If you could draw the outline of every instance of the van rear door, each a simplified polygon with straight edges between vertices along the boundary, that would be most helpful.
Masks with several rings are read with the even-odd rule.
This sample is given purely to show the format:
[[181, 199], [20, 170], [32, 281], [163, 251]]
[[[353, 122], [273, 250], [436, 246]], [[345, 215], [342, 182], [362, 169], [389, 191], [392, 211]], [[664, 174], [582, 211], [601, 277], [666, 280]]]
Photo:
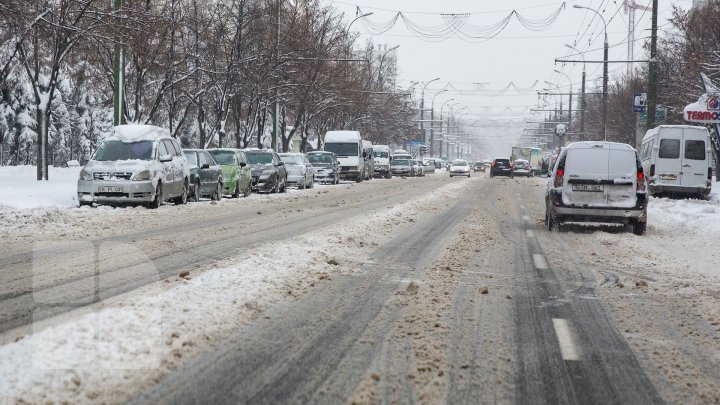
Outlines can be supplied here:
[[680, 181], [680, 185], [687, 187], [705, 187], [708, 174], [708, 164], [706, 151], [707, 147], [706, 141], [708, 137], [706, 128], [686, 128], [684, 131], [683, 144], [681, 145], [682, 153], [682, 165]]
[[656, 163], [655, 166], [656, 185], [671, 185], [675, 186], [680, 184], [680, 180], [682, 169], [681, 152], [681, 148], [683, 136], [683, 128], [669, 127], [671, 128], [662, 128], [659, 132], [659, 139]]
[[568, 150], [565, 163], [564, 186], [562, 196], [563, 204], [581, 207], [603, 207], [630, 208], [636, 206], [636, 197], [635, 186], [637, 169], [635, 152], [629, 149], [617, 148], [607, 144], [598, 143], [584, 148], [575, 148]]

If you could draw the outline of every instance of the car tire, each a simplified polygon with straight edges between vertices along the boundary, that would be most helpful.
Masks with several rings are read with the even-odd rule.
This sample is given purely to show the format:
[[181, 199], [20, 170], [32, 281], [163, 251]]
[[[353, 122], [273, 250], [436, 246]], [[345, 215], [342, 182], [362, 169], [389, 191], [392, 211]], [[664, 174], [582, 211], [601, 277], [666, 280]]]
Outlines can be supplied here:
[[647, 225], [646, 222], [635, 220], [632, 224], [632, 228], [633, 234], [640, 236], [644, 235], [646, 233], [646, 229]]
[[283, 183], [283, 186], [280, 192], [282, 193], [286, 193], [287, 191], [287, 179], [286, 177]]
[[173, 201], [176, 205], [182, 205], [187, 204], [188, 200], [188, 196], [189, 192], [188, 183], [186, 180], [183, 184], [183, 188], [180, 196], [176, 197]]
[[215, 190], [211, 196], [211, 200], [216, 201], [218, 201], [222, 199], [223, 193], [223, 185], [221, 182], [217, 182]]
[[314, 188], [315, 180], [315, 178], [313, 174], [310, 185], [307, 187], [311, 189]]
[[270, 192], [274, 194], [278, 193], [280, 192], [279, 179], [278, 179], [273, 186], [273, 187]]
[[155, 195], [153, 200], [149, 202], [148, 207], [148, 208], [153, 209], [157, 209], [163, 203], [164, 195], [163, 197], [162, 183], [158, 181], [157, 187], [156, 185]]
[[307, 187], [307, 179], [308, 178], [304, 177], [301, 184], [298, 185], [298, 189], [306, 189]]
[[191, 201], [196, 202], [198, 202], [200, 199], [200, 190], [201, 190], [199, 181], [196, 181], [193, 186], [193, 191]]
[[235, 188], [233, 194], [230, 196], [233, 198], [239, 198], [240, 192], [239, 180], [237, 180], [235, 184]]
[[252, 192], [252, 189], [251, 182], [249, 182], [247, 187], [246, 191], [243, 192], [243, 197], [246, 198], [250, 196]]

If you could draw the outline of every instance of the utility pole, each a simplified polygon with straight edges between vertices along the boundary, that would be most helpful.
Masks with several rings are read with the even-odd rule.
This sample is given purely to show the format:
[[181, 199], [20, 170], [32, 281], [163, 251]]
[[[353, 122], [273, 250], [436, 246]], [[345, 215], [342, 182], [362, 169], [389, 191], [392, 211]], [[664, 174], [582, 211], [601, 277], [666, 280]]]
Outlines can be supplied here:
[[[114, 93], [113, 97], [114, 105], [114, 109], [113, 122], [115, 126], [125, 124], [124, 101], [125, 101], [124, 92], [124, 50], [120, 43], [120, 37], [116, 37], [115, 41], [114, 50]], [[111, 5], [114, 11], [118, 11], [123, 7], [124, 0], [110, 0], [112, 1]]]
[[658, 0], [653, 0], [652, 5], [651, 39], [650, 50], [649, 75], [648, 79], [647, 102], [647, 128], [650, 129], [655, 125], [656, 103], [657, 71], [657, 27], [658, 5]]
[[[277, 152], [277, 136], [279, 128], [279, 115], [280, 111], [279, 104], [279, 75], [275, 89], [275, 98], [274, 103], [273, 124], [271, 144], [271, 149]], [[280, 14], [281, 0], [276, 0], [276, 36], [275, 63], [276, 69], [279, 69], [279, 57], [280, 35]], [[257, 146], [261, 148], [261, 145]]]

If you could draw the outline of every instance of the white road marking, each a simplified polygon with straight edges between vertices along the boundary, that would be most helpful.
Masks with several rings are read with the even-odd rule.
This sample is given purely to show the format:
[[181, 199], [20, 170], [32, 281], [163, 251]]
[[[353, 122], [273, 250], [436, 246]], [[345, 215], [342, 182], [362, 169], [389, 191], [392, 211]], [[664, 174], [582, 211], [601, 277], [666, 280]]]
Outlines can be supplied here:
[[524, 221], [529, 222], [530, 222], [530, 217], [526, 215], [524, 215], [523, 218]]
[[548, 269], [548, 266], [546, 261], [543, 255], [537, 254], [533, 254], [533, 258], [534, 264], [537, 269]]
[[532, 230], [526, 230], [526, 234], [528, 238], [532, 238], [535, 237], [534, 231]]
[[566, 319], [552, 318], [553, 324], [559, 344], [562, 357], [565, 360], [577, 361], [581, 360], [581, 354], [574, 342], [573, 336], [571, 332], [570, 327]]
[[519, 207], [523, 210], [527, 209], [526, 208], [524, 205], [522, 205]]

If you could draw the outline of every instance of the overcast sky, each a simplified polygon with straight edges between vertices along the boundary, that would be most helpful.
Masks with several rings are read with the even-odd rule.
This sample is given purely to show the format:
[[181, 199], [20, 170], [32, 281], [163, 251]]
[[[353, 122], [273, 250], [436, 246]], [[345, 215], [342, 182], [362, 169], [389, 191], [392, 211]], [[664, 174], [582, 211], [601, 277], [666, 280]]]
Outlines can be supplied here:
[[[487, 155], [509, 154], [509, 145], [523, 141], [518, 139], [529, 115], [524, 108], [534, 108], [538, 102], [536, 91], [549, 86], [545, 81], [553, 83], [567, 93], [568, 78], [552, 71], [557, 69], [569, 75], [573, 83], [573, 90], [578, 92], [583, 64], [555, 64], [554, 59], [576, 54], [564, 44], [571, 44], [583, 51], [586, 60], [602, 60], [603, 24], [591, 11], [573, 8], [574, 3], [601, 11], [606, 21], [610, 47], [609, 60], [626, 60], [628, 49], [628, 14], [624, 11], [623, 0], [578, 0], [566, 2], [553, 25], [541, 31], [534, 31], [522, 26], [516, 17], [511, 18], [506, 28], [491, 40], [467, 40], [458, 35], [431, 40], [420, 38], [399, 19], [393, 28], [383, 34], [373, 35], [372, 29], [359, 20], [352, 24], [351, 31], [361, 34], [360, 43], [368, 40], [391, 47], [398, 45], [398, 86], [408, 88], [413, 81], [427, 82], [437, 77], [442, 79], [428, 85], [425, 95], [426, 108], [430, 108], [431, 99], [438, 90], [452, 88], [434, 98], [436, 111], [448, 99], [460, 102], [471, 112], [463, 117], [494, 127], [476, 128], [475, 132], [492, 141]], [[535, 22], [547, 20], [563, 5], [562, 1], [538, 0], [507, 0], [494, 2], [471, 0], [419, 1], [411, 0], [324, 0], [325, 4], [331, 4], [344, 13], [348, 24], [355, 18], [357, 7], [364, 13], [373, 12], [365, 19], [376, 27], [388, 23], [399, 11], [413, 24], [430, 28], [444, 25], [453, 18], [441, 14], [470, 14], [469, 17], [454, 17], [455, 21], [464, 21], [464, 30], [478, 32], [501, 21], [515, 9], [525, 19]], [[640, 9], [636, 11], [635, 60], [648, 58], [642, 46], [649, 35], [650, 12]], [[686, 9], [692, 5], [692, 0], [659, 0], [659, 27], [669, 29], [668, 21], [674, 4]], [[601, 84], [602, 64], [586, 64], [588, 81], [595, 80]], [[627, 64], [610, 64], [610, 78], [626, 72]], [[510, 90], [503, 94], [497, 93], [511, 83], [527, 90], [537, 83], [536, 87], [526, 91]], [[652, 0], [634, 0], [640, 6], [651, 6]], [[422, 84], [415, 87], [418, 100]], [[422, 28], [421, 32], [429, 34], [431, 30]], [[507, 120], [515, 123], [508, 127]], [[570, 59], [583, 59], [576, 55]]]

